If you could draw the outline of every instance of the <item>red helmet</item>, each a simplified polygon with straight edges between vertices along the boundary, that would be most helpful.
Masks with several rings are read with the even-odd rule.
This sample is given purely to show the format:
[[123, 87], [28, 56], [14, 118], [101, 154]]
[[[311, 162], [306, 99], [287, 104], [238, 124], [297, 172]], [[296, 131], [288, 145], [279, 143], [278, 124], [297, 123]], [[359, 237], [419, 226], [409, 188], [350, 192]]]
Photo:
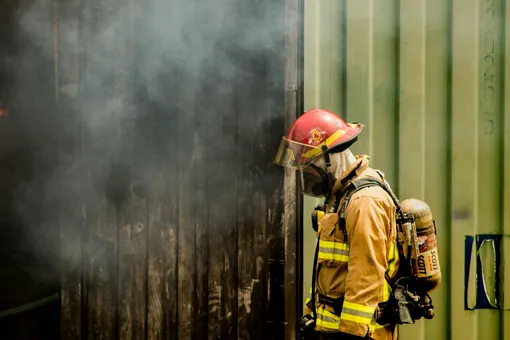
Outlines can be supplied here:
[[301, 169], [307, 166], [323, 154], [323, 146], [326, 146], [326, 152], [343, 147], [346, 148], [356, 141], [357, 137], [363, 128], [363, 125], [356, 123], [346, 123], [340, 117], [329, 111], [321, 109], [314, 109], [306, 112], [297, 119], [291, 127], [287, 135], [283, 137], [276, 156], [274, 162], [279, 165]]

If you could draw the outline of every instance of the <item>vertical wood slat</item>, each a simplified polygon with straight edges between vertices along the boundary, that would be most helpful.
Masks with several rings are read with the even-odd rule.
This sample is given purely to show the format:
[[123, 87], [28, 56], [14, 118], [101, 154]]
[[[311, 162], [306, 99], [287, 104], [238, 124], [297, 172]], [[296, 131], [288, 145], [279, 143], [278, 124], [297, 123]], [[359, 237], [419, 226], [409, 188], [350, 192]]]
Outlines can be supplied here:
[[[265, 197], [265, 207], [267, 211], [260, 216], [267, 216], [267, 241], [265, 250], [267, 262], [267, 322], [268, 330], [267, 335], [272, 339], [285, 339], [286, 324], [285, 305], [285, 254], [286, 250], [285, 245], [285, 194], [281, 176], [286, 174], [286, 170], [282, 169], [271, 164], [275, 154], [263, 153], [264, 147], [275, 147], [279, 142], [281, 134], [287, 132], [281, 129], [285, 126], [285, 117], [274, 114], [265, 118], [273, 121], [268, 123], [264, 121], [263, 115], [258, 122], [259, 129], [265, 131], [259, 137], [258, 147], [262, 150], [256, 150], [261, 154], [254, 159], [257, 163], [265, 160], [265, 165], [260, 167], [261, 177], [265, 177], [258, 187]], [[282, 93], [276, 89], [284, 89], [293, 93], [294, 88], [286, 88], [286, 69], [279, 66], [276, 71], [274, 62], [279, 61], [285, 65], [285, 57], [276, 55], [267, 59], [264, 79], [265, 95], [266, 101], [264, 106], [266, 115], [278, 112], [285, 112], [285, 98], [282, 98]], [[285, 48], [285, 34], [286, 22], [274, 14], [285, 12], [285, 2], [278, 3], [267, 1], [268, 7], [264, 14], [264, 27], [262, 31], [265, 37], [271, 34], [278, 34], [282, 40], [281, 44], [278, 40], [271, 43], [271, 48]], [[268, 48], [262, 52], [270, 53]]]
[[[60, 150], [58, 159], [61, 164], [60, 172], [62, 175], [60, 188], [61, 192], [60, 213], [61, 270], [62, 274], [61, 285], [61, 317], [60, 330], [62, 339], [82, 340], [82, 314], [88, 313], [82, 303], [83, 282], [82, 278], [82, 215], [81, 198], [72, 195], [72, 183], [80, 182], [80, 167], [70, 167], [79, 159], [81, 151], [81, 144], [74, 139], [81, 134], [79, 123], [79, 113], [76, 109], [76, 99], [74, 89], [79, 81], [78, 74], [79, 65], [78, 30], [76, 16], [76, 8], [70, 5], [64, 6], [54, 2], [54, 12], [53, 23], [55, 36], [54, 41], [57, 57], [55, 61], [57, 78], [55, 83], [62, 85], [62, 91], [67, 93], [58, 104], [57, 108], [58, 114], [57, 124], [60, 128], [59, 141]], [[62, 30], [69, 33], [65, 35], [59, 34]], [[71, 37], [71, 39], [65, 39], [61, 37]], [[57, 86], [56, 91], [61, 90]], [[82, 191], [80, 186], [78, 192]]]
[[[220, 41], [221, 31], [221, 20], [225, 18], [224, 1], [217, 8], [205, 6], [204, 11], [215, 12], [215, 20], [211, 21], [207, 32], [202, 32], [205, 46], [209, 53], [204, 57], [201, 70], [202, 89], [199, 114], [204, 120], [203, 124], [207, 126], [206, 140], [207, 144], [205, 153], [208, 157], [206, 172], [207, 178], [206, 190], [207, 204], [207, 212], [206, 221], [208, 228], [208, 276], [207, 280], [208, 294], [208, 301], [207, 334], [208, 338], [227, 338], [228, 330], [226, 326], [228, 322], [226, 314], [229, 293], [225, 284], [225, 248], [235, 248], [234, 244], [225, 242], [225, 227], [233, 227], [232, 224], [226, 224], [226, 216], [234, 214], [233, 207], [223, 203], [227, 188], [223, 188], [224, 181], [230, 172], [224, 168], [229, 149], [221, 142], [223, 118], [224, 113], [218, 106], [208, 104], [215, 101], [223, 102], [225, 110], [232, 110], [222, 94], [228, 84], [224, 84], [221, 73], [221, 67], [216, 67], [225, 56], [222, 52], [223, 45]], [[204, 12], [204, 18], [209, 14]], [[233, 177], [230, 181], [236, 181]]]
[[[286, 169], [284, 174], [283, 195], [284, 206], [283, 211], [284, 254], [285, 272], [284, 282], [285, 292], [285, 339], [295, 339], [296, 322], [298, 318], [297, 310], [302, 310], [300, 301], [295, 297], [302, 287], [297, 279], [297, 273], [302, 273], [298, 268], [302, 265], [298, 262], [300, 253], [299, 251], [301, 223], [298, 222], [299, 208], [296, 171], [292, 169]], [[303, 108], [301, 100], [302, 93], [301, 72], [295, 72], [302, 69], [302, 44], [300, 38], [302, 34], [301, 8], [304, 2], [297, 0], [285, 0], [285, 7], [285, 75], [285, 101], [284, 105], [285, 119], [284, 125], [287, 129], [296, 120]]]
[[[82, 230], [81, 203], [77, 198], [70, 193], [71, 189], [71, 183], [77, 179], [76, 169], [71, 168], [62, 176], [61, 193], [62, 197], [60, 207], [61, 211], [59, 223], [60, 224], [61, 254], [62, 261], [61, 266], [62, 271], [61, 290], [61, 326], [62, 336], [74, 339], [81, 339], [81, 316], [83, 311], [82, 300], [82, 290], [83, 286], [82, 275], [82, 265], [81, 261], [82, 257]], [[63, 165], [76, 160], [79, 146], [75, 145], [71, 150], [62, 152], [58, 160], [62, 162], [64, 157], [69, 159], [61, 164]], [[79, 127], [75, 125], [69, 124], [67, 133], [79, 133]], [[63, 110], [62, 105], [59, 109], [61, 114]], [[69, 137], [62, 137], [61, 142]], [[69, 147], [68, 141], [66, 141], [67, 147]], [[68, 152], [72, 154], [62, 155]]]
[[[174, 64], [168, 61], [161, 64], [163, 71], [158, 72], [148, 71], [149, 92], [150, 96], [149, 103], [150, 110], [153, 114], [150, 120], [148, 131], [153, 135], [153, 155], [148, 180], [149, 193], [150, 197], [149, 206], [148, 282], [148, 339], [159, 339], [164, 340], [177, 339], [179, 334], [178, 319], [179, 312], [178, 303], [178, 227], [179, 183], [180, 179], [178, 175], [180, 155], [176, 138], [180, 125], [178, 121], [180, 86], [179, 81], [183, 78], [182, 71]], [[170, 11], [173, 4], [166, 1], [156, 0], [150, 3], [148, 17], [155, 17], [159, 13], [169, 12], [170, 22], [180, 23], [177, 19], [180, 11]], [[155, 51], [155, 58], [163, 56], [166, 51], [170, 37], [160, 40], [160, 48]], [[144, 28], [149, 38], [153, 33], [154, 27], [149, 23], [145, 22]], [[168, 86], [169, 79], [175, 80]], [[173, 52], [169, 56], [176, 56]], [[159, 163], [161, 167], [155, 167]]]
[[118, 211], [118, 254], [118, 304], [119, 314], [118, 318], [119, 326], [119, 338], [124, 339], [135, 338], [142, 339], [145, 337], [146, 305], [146, 282], [145, 278], [146, 272], [147, 216], [146, 198], [142, 198], [131, 192]]
[[[209, 327], [211, 327], [209, 313], [211, 308], [209, 275], [211, 263], [210, 252], [216, 251], [210, 247], [211, 233], [215, 233], [210, 224], [210, 203], [213, 198], [214, 191], [210, 192], [209, 178], [214, 175], [211, 171], [211, 161], [214, 165], [214, 159], [210, 154], [209, 144], [210, 140], [210, 129], [213, 117], [209, 115], [210, 100], [214, 100], [203, 81], [209, 73], [205, 68], [206, 58], [197, 52], [202, 48], [207, 51], [210, 43], [207, 39], [207, 35], [198, 29], [194, 37], [193, 54], [197, 54], [192, 65], [197, 65], [196, 76], [197, 87], [195, 99], [195, 121], [194, 136], [195, 148], [194, 152], [195, 164], [194, 168], [195, 174], [195, 184], [194, 188], [195, 194], [194, 207], [195, 211], [196, 273], [194, 287], [195, 294], [194, 339], [207, 338], [210, 333]], [[199, 26], [200, 21], [212, 23], [209, 19], [213, 4], [203, 0], [195, 0], [194, 7], [194, 15], [195, 25]]]
[[[216, 250], [210, 248], [210, 234], [215, 232], [209, 224], [210, 216], [210, 203], [214, 193], [209, 192], [210, 188], [209, 183], [210, 177], [215, 175], [211, 172], [211, 161], [214, 165], [214, 160], [209, 153], [210, 138], [209, 131], [212, 117], [208, 116], [209, 100], [215, 100], [207, 93], [208, 89], [201, 81], [210, 73], [204, 72], [203, 77], [199, 72], [195, 80], [201, 83], [197, 90], [196, 101], [195, 117], [196, 125], [194, 133], [195, 145], [195, 189], [196, 196], [194, 204], [195, 214], [196, 242], [196, 268], [197, 266], [195, 289], [195, 327], [194, 339], [208, 338], [210, 324], [209, 319], [210, 303], [209, 269], [211, 263], [210, 252]], [[211, 4], [204, 0], [196, 0], [194, 13], [196, 23], [209, 21]], [[208, 47], [204, 32], [197, 32], [195, 39], [195, 48]]]
[[140, 36], [135, 31], [136, 19], [133, 15], [135, 11], [139, 10], [132, 1], [117, 9], [115, 14], [116, 28], [119, 32], [127, 32], [121, 36], [117, 37], [118, 50], [123, 56], [117, 59], [115, 81], [117, 91], [116, 96], [120, 104], [115, 113], [117, 118], [116, 122], [117, 146], [114, 150], [118, 168], [116, 175], [120, 176], [121, 196], [117, 204], [117, 224], [118, 246], [117, 261], [118, 283], [117, 287], [118, 305], [118, 335], [120, 339], [142, 339], [146, 337], [147, 314], [147, 231], [148, 223], [147, 196], [143, 189], [144, 184], [144, 173], [148, 162], [147, 149], [140, 135], [143, 119], [147, 113], [145, 88], [136, 77], [139, 61], [137, 51], [133, 46], [139, 47], [137, 40]]
[[[90, 339], [116, 337], [117, 287], [117, 209], [104, 195], [89, 194], [85, 203], [87, 207], [87, 217], [85, 227], [90, 233], [84, 237], [87, 247], [87, 254], [91, 254], [90, 263], [86, 263], [86, 303], [84, 307], [88, 307], [86, 319], [86, 337]], [[89, 208], [99, 204], [103, 205], [98, 209]], [[90, 184], [90, 180], [83, 183]]]
[[[216, 72], [221, 85], [216, 94], [223, 104], [217, 112], [217, 132], [222, 137], [220, 142], [216, 144], [216, 154], [220, 173], [216, 175], [218, 192], [214, 195], [222, 203], [222, 207], [217, 214], [218, 230], [222, 235], [222, 242], [228, 247], [223, 247], [220, 256], [222, 261], [221, 276], [221, 299], [222, 323], [219, 335], [221, 339], [238, 339], [238, 295], [239, 291], [238, 262], [238, 216], [237, 207], [239, 178], [238, 174], [240, 168], [239, 161], [232, 157], [236, 154], [238, 141], [237, 132], [238, 119], [236, 101], [238, 94], [235, 90], [237, 79], [220, 67]], [[240, 36], [233, 37], [231, 33], [237, 25], [242, 25], [238, 21], [242, 16], [245, 4], [243, 1], [227, 0], [221, 2], [223, 9], [220, 16], [223, 20], [218, 32], [217, 43], [215, 50], [216, 63], [226, 62], [232, 63], [237, 71], [241, 66], [236, 59], [234, 44], [243, 44]], [[226, 44], [224, 39], [231, 39], [231, 44]], [[242, 50], [240, 55], [245, 55]], [[219, 138], [213, 135], [214, 139]]]
[[[195, 101], [197, 89], [191, 68], [185, 67], [180, 73], [179, 81], [180, 85], [177, 91], [179, 95], [178, 105], [176, 109], [178, 113], [177, 120], [178, 130], [176, 136], [177, 140], [178, 164], [179, 191], [178, 198], [178, 287], [177, 295], [178, 300], [178, 333], [180, 339], [193, 339], [195, 322], [195, 296], [194, 292], [196, 281], [196, 237], [194, 192], [196, 177], [196, 142], [194, 130], [196, 125], [195, 114], [196, 106]], [[185, 20], [181, 19], [181, 29], [182, 39], [187, 43], [183, 51], [185, 55], [179, 55], [176, 57], [185, 57], [194, 62], [196, 57], [193, 48], [197, 33], [195, 28], [194, 1], [180, 1], [176, 9]]]
[[[220, 231], [221, 226], [220, 219], [220, 210], [229, 208], [222, 205], [220, 200], [216, 193], [222, 189], [217, 184], [217, 175], [219, 171], [218, 162], [218, 143], [215, 139], [220, 135], [215, 118], [219, 115], [217, 111], [213, 109], [206, 115], [204, 115], [205, 122], [208, 126], [207, 141], [208, 166], [207, 197], [208, 207], [207, 224], [209, 229], [208, 238], [209, 254], [208, 297], [209, 301], [208, 326], [208, 337], [211, 338], [219, 337], [221, 333], [221, 320], [223, 313], [224, 292], [221, 285], [221, 266], [223, 262], [220, 251], [221, 248], [228, 245], [222, 243]], [[205, 58], [203, 66], [204, 78], [204, 103], [201, 109], [208, 110], [206, 103], [215, 99], [218, 92], [214, 90], [215, 84], [219, 84], [219, 77], [214, 68], [216, 57], [213, 51], [209, 58]], [[210, 31], [204, 36], [211, 41], [215, 41], [218, 29], [216, 21], [213, 26], [211, 22]], [[207, 45], [212, 49], [212, 45]]]
[[[165, 166], [149, 172], [148, 181], [150, 200], [149, 204], [148, 253], [148, 339], [173, 339], [177, 337], [178, 331], [177, 285], [178, 281], [178, 257], [177, 253], [178, 243], [178, 193], [179, 187], [178, 166], [178, 154], [172, 151], [177, 149], [177, 139], [173, 137], [177, 127], [169, 132], [165, 126], [168, 117], [166, 113], [168, 109], [176, 110], [176, 103], [179, 94], [176, 87], [172, 85], [167, 96], [157, 96], [157, 99], [149, 104], [154, 116], [149, 125], [152, 132], [158, 132], [152, 162], [161, 161], [163, 157]], [[168, 76], [180, 79], [178, 72], [169, 65], [168, 71], [154, 76], [152, 89], [156, 94], [161, 93]], [[174, 113], [173, 118], [178, 116]]]
[[[238, 314], [239, 322], [238, 338], [243, 339], [256, 339], [269, 337], [271, 333], [267, 328], [269, 316], [267, 312], [268, 293], [267, 288], [268, 283], [267, 266], [268, 262], [267, 245], [267, 209], [265, 203], [265, 196], [261, 191], [261, 164], [258, 160], [260, 155], [260, 149], [265, 141], [263, 136], [259, 133], [263, 131], [263, 122], [269, 111], [266, 94], [268, 90], [266, 83], [271, 62], [262, 52], [256, 50], [257, 62], [253, 64], [253, 58], [250, 54], [253, 49], [248, 38], [250, 35], [248, 30], [238, 39], [243, 49], [243, 57], [238, 59], [240, 68], [247, 71], [253, 68], [254, 72], [245, 72], [237, 83], [247, 85], [236, 97], [235, 108], [241, 111], [244, 103], [249, 101], [259, 103], [246, 111], [246, 117], [237, 118], [238, 140], [237, 153], [241, 162], [238, 174], [238, 199], [239, 203], [238, 220], [238, 272], [239, 310]], [[248, 26], [260, 29], [260, 40], [267, 41], [265, 22], [268, 18], [268, 9], [245, 0], [242, 8], [239, 9], [241, 15], [238, 20], [249, 15]]]
[[[239, 307], [238, 318], [238, 338], [247, 340], [261, 338], [264, 330], [256, 327], [254, 320], [258, 314], [260, 302], [263, 297], [258, 288], [261, 284], [256, 272], [257, 264], [257, 256], [255, 244], [256, 222], [256, 203], [253, 197], [253, 191], [256, 186], [252, 173], [252, 165], [255, 146], [254, 137], [249, 128], [255, 123], [260, 108], [253, 107], [244, 119], [237, 119], [237, 128], [238, 140], [235, 155], [239, 162], [237, 181], [237, 236], [238, 252], [237, 256], [238, 276], [238, 303]], [[243, 74], [237, 82], [243, 85], [238, 88], [234, 104], [236, 112], [243, 109], [243, 103], [250, 101], [253, 97], [258, 98], [262, 90], [256, 86], [258, 77], [253, 74]], [[260, 19], [260, 12], [250, 1], [243, 1], [243, 6], [240, 10], [242, 14], [251, 13], [251, 18], [247, 20], [249, 24]], [[260, 318], [257, 324], [265, 324], [265, 318]], [[246, 68], [246, 63], [242, 61], [242, 66]]]
[[[94, 118], [100, 120], [99, 116], [86, 115], [85, 112], [110, 113], [111, 108], [105, 109], [108, 98], [119, 95], [113, 79], [118, 71], [112, 68], [104, 72], [98, 59], [103, 58], [112, 59], [110, 47], [114, 46], [111, 36], [104, 36], [103, 32], [109, 28], [109, 23], [115, 16], [116, 4], [112, 1], [102, 3], [104, 7], [96, 6], [91, 3], [86, 3], [80, 17], [80, 39], [88, 42], [80, 56], [83, 62], [80, 85], [84, 90], [78, 93], [83, 133], [83, 145], [82, 158], [84, 169], [84, 187], [86, 191], [84, 203], [85, 219], [83, 238], [86, 252], [82, 254], [82, 264], [85, 275], [85, 295], [83, 301], [86, 308], [84, 331], [88, 339], [116, 337], [118, 332], [118, 274], [117, 270], [118, 256], [118, 203], [120, 179], [114, 172], [117, 168], [105, 160], [110, 159], [112, 151], [104, 147], [104, 142], [110, 147], [116, 143], [115, 137], [106, 137], [115, 127], [115, 121], [110, 127], [91, 132], [87, 128]], [[104, 82], [95, 86], [90, 83], [93, 77], [103, 77]], [[99, 155], [103, 156], [105, 161], [100, 160]]]
[[[237, 130], [237, 118], [235, 102], [236, 96], [235, 87], [236, 79], [225, 70], [219, 68], [217, 72], [221, 86], [217, 94], [222, 103], [217, 112], [217, 131], [222, 141], [216, 144], [216, 153], [220, 172], [216, 174], [218, 191], [214, 194], [216, 199], [221, 202], [221, 208], [217, 213], [218, 230], [222, 235], [222, 242], [225, 246], [220, 250], [222, 264], [221, 273], [221, 300], [222, 322], [220, 333], [220, 339], [237, 339], [238, 333], [238, 243], [237, 234], [238, 226], [236, 206], [237, 206], [238, 160], [234, 161], [232, 156], [236, 154]], [[222, 5], [224, 9], [222, 13], [223, 21], [218, 35], [216, 62], [226, 61], [235, 65], [236, 61], [233, 46], [225, 43], [224, 39], [230, 37], [231, 31], [237, 27], [233, 24], [237, 21], [244, 6], [243, 2], [232, 0], [225, 0]], [[239, 43], [237, 38], [231, 38], [233, 43]], [[232, 18], [232, 22], [228, 24], [228, 18]]]

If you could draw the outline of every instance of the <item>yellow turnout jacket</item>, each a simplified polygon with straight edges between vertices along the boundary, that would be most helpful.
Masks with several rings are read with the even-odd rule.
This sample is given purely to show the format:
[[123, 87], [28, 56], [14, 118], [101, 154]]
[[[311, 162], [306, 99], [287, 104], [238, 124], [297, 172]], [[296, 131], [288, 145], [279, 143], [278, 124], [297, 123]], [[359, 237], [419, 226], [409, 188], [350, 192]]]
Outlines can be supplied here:
[[[368, 335], [375, 340], [392, 340], [397, 338], [396, 325], [380, 325], [375, 322], [375, 317], [378, 310], [378, 304], [388, 300], [391, 289], [385, 279], [385, 271], [392, 279], [396, 273], [399, 263], [398, 252], [396, 244], [396, 208], [390, 196], [380, 186], [371, 186], [360, 190], [353, 194], [346, 208], [345, 223], [346, 236], [340, 225], [338, 214], [325, 214], [319, 221], [319, 229], [316, 234], [319, 239], [319, 246], [316, 273], [316, 331], [329, 333], [342, 332], [360, 336]], [[369, 167], [369, 156], [359, 154], [355, 163], [336, 181], [333, 193], [338, 192], [356, 178], [371, 177], [382, 180], [384, 175]], [[329, 306], [318, 302], [318, 294], [331, 298], [344, 297], [342, 311], [338, 314]], [[309, 297], [304, 312], [312, 315]], [[345, 198], [341, 197], [339, 210]]]

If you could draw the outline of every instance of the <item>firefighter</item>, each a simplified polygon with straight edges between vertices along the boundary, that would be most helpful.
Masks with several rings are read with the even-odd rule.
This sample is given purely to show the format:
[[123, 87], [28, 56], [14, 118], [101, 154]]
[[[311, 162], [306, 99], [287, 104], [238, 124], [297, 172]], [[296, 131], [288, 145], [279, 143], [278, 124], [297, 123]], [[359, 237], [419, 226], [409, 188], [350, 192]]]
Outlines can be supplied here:
[[322, 109], [313, 109], [300, 116], [291, 127], [287, 135], [283, 137], [274, 162], [279, 165], [296, 169], [298, 173], [302, 194], [325, 199], [324, 212], [320, 215], [316, 232], [318, 241], [315, 255], [311, 294], [307, 301], [300, 332], [304, 338], [323, 339], [367, 339], [382, 340], [397, 339], [396, 324], [381, 325], [376, 322], [380, 304], [388, 300], [391, 290], [386, 278], [394, 278], [399, 265], [399, 259], [396, 241], [396, 207], [390, 195], [381, 187], [375, 186], [362, 189], [353, 194], [346, 207], [344, 225], [340, 224], [338, 211], [343, 202], [342, 191], [354, 179], [369, 177], [385, 182], [384, 173], [370, 167], [368, 155], [354, 155], [349, 149], [363, 129], [363, 125], [356, 123], [347, 123], [333, 113]]

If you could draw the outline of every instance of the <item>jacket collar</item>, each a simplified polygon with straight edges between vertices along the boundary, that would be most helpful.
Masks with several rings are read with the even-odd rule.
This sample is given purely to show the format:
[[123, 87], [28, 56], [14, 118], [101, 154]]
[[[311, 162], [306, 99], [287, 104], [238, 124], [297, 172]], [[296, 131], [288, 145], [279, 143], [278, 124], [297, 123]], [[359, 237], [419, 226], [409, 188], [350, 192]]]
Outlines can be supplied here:
[[350, 167], [336, 180], [332, 192], [334, 194], [341, 190], [356, 177], [357, 177], [364, 171], [368, 168], [369, 164], [369, 159], [370, 159], [368, 155], [356, 155], [356, 161], [352, 163]]

